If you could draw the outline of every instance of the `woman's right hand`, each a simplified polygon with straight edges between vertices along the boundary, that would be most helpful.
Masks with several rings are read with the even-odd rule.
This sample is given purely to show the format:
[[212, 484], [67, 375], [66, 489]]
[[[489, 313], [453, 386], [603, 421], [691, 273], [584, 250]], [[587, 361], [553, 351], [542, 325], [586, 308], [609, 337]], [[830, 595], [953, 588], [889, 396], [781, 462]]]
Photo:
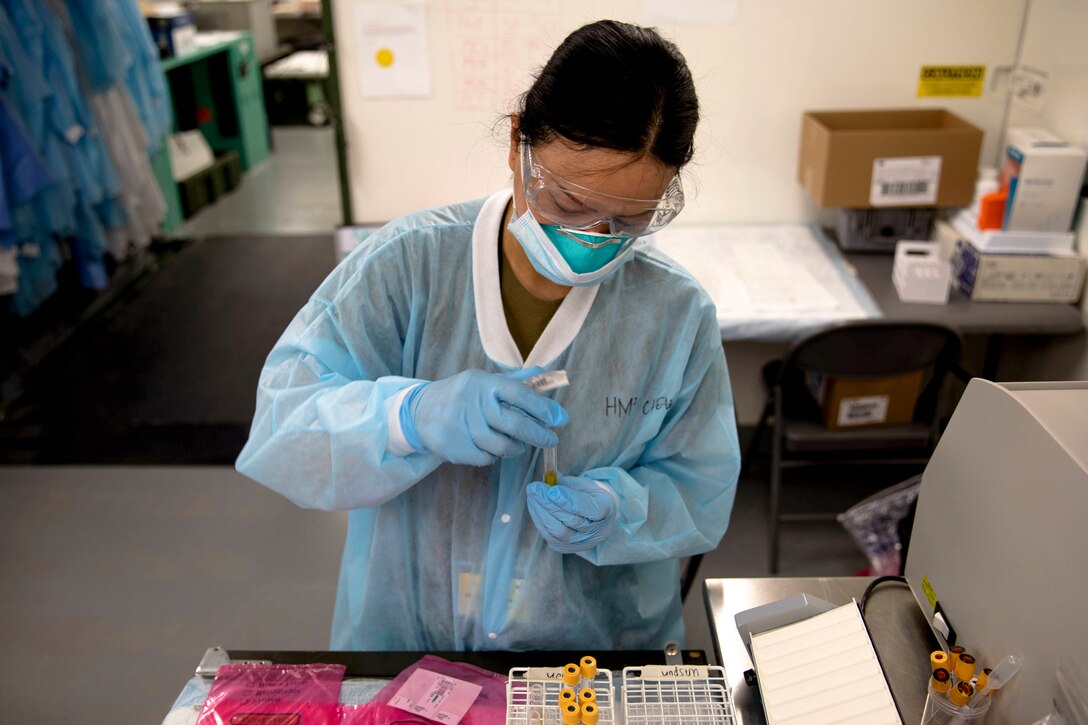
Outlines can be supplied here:
[[533, 367], [506, 374], [489, 373], [478, 370], [468, 370], [443, 380], [421, 384], [409, 392], [401, 405], [400, 422], [405, 439], [416, 451], [432, 453], [451, 463], [482, 466], [491, 464], [495, 459], [520, 454], [526, 446], [549, 447], [557, 445], [558, 437], [549, 427], [566, 425], [569, 417], [565, 409], [556, 402], [533, 391], [521, 382], [543, 371], [540, 367]]

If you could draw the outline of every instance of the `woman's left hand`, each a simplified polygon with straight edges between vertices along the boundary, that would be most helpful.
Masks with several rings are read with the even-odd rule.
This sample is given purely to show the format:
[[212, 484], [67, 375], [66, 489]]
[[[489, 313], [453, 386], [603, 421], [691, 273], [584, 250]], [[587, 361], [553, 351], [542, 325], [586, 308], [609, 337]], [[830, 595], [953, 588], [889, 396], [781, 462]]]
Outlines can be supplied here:
[[529, 512], [538, 530], [552, 548], [561, 553], [572, 553], [589, 549], [606, 540], [613, 532], [618, 511], [618, 497], [607, 485], [588, 478], [559, 475], [558, 484], [550, 487], [538, 480], [528, 484], [526, 491]]

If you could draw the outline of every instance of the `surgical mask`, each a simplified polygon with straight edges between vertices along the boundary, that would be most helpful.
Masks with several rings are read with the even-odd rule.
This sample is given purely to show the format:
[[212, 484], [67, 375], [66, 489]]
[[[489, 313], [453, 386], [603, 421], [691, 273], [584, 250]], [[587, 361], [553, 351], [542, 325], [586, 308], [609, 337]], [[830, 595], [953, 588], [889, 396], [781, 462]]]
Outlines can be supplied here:
[[541, 275], [555, 283], [566, 286], [592, 286], [600, 283], [613, 274], [634, 255], [634, 239], [626, 239], [620, 243], [591, 247], [585, 246], [566, 235], [575, 234], [588, 243], [598, 245], [611, 239], [610, 235], [562, 230], [557, 226], [540, 224], [530, 211], [526, 212], [512, 221], [508, 228], [521, 245], [534, 269]]

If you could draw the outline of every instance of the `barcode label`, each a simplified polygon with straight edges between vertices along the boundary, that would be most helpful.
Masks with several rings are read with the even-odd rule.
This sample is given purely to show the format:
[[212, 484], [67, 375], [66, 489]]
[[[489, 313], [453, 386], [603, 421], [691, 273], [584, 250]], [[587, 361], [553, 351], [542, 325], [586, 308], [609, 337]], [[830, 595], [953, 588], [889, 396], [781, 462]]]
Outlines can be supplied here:
[[882, 194], [886, 196], [899, 196], [924, 194], [928, 192], [929, 186], [929, 182], [919, 181], [917, 182], [901, 182], [886, 184], [882, 184]]
[[872, 206], [891, 206], [934, 205], [937, 199], [942, 161], [941, 156], [878, 158], [873, 161], [870, 202]]

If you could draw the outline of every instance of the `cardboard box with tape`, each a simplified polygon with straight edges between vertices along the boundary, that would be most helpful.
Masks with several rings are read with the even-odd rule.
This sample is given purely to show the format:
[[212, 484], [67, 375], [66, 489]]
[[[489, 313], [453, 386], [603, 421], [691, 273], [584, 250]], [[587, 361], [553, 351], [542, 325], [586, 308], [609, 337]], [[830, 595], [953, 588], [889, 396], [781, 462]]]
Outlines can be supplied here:
[[906, 110], [810, 111], [803, 116], [797, 179], [809, 195], [822, 207], [860, 208], [968, 206], [972, 201], [983, 134], [982, 130], [949, 111], [941, 109], [910, 109]]

